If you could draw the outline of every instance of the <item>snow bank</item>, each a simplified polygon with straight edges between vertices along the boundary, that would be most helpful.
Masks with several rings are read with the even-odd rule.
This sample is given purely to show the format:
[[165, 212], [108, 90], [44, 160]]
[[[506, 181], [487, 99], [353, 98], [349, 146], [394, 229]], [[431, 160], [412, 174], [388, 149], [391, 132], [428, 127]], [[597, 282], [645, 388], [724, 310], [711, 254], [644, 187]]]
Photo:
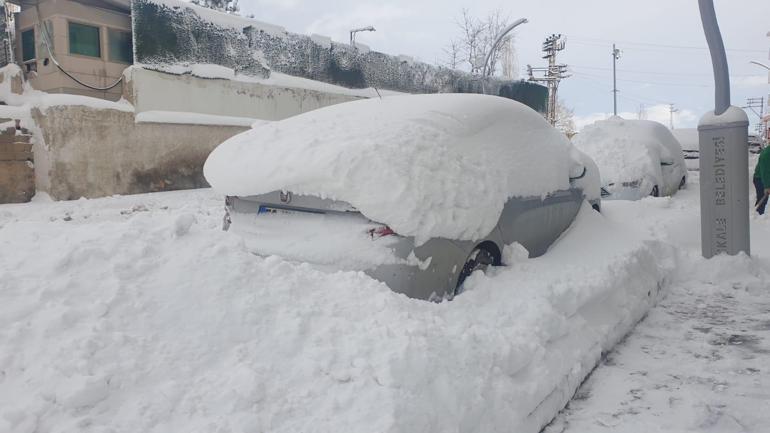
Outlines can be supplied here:
[[477, 239], [488, 234], [496, 224], [507, 198], [519, 196], [544, 196], [553, 191], [569, 187], [569, 172], [577, 163], [569, 141], [545, 121], [541, 115], [520, 103], [505, 98], [467, 94], [436, 94], [403, 96], [357, 101], [324, 108], [256, 128], [231, 138], [213, 151], [204, 165], [206, 179], [217, 191], [229, 195], [254, 195], [282, 189], [349, 202], [370, 219], [390, 225], [396, 232], [418, 238], [443, 237], [458, 239]]
[[600, 168], [603, 184], [636, 181], [650, 174], [663, 185], [660, 163], [661, 159], [680, 159], [684, 166], [682, 153], [678, 143], [665, 126], [657, 122], [646, 120], [627, 120], [616, 116], [587, 126], [573, 139], [575, 146], [593, 158]]
[[667, 251], [635, 231], [636, 221], [603, 216], [584, 206], [575, 224], [545, 256], [530, 261], [519, 255], [513, 266], [471, 276], [466, 293], [451, 302], [437, 304], [409, 299], [358, 272], [330, 272], [272, 257], [254, 257], [238, 237], [220, 230], [222, 197], [206, 190], [60, 202], [0, 206], [0, 269], [5, 270], [0, 285], [0, 432], [32, 432], [111, 431], [115, 433], [205, 431], [238, 432], [387, 432], [394, 433], [466, 431], [535, 433], [562, 407], [602, 353], [627, 332], [655, 299], [657, 287], [670, 268]]

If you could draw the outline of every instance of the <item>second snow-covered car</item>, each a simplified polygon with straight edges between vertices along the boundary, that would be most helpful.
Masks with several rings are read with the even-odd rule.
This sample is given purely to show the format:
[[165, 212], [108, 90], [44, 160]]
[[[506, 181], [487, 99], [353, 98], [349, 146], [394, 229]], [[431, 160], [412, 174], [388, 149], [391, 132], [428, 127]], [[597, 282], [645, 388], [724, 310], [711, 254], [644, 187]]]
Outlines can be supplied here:
[[646, 120], [628, 120], [615, 116], [606, 120], [598, 121], [585, 127], [573, 140], [576, 147], [590, 156], [597, 164], [601, 173], [602, 197], [608, 199], [638, 200], [647, 196], [671, 196], [686, 185], [688, 175], [681, 147], [679, 143], [665, 126], [657, 122]]
[[251, 250], [262, 255], [273, 255], [335, 269], [360, 270], [385, 283], [393, 290], [415, 298], [434, 300], [450, 299], [463, 289], [463, 282], [472, 272], [502, 263], [506, 246], [518, 242], [533, 256], [540, 256], [569, 227], [585, 200], [599, 208], [599, 180], [594, 166], [537, 112], [517, 102], [496, 96], [461, 94], [397, 96], [351, 102], [323, 108], [277, 122], [261, 125], [230, 139], [211, 152], [203, 171], [213, 188], [227, 196], [225, 226], [243, 236]]
[[699, 134], [697, 129], [693, 128], [680, 128], [671, 131], [675, 138], [677, 139], [681, 146], [685, 163], [687, 170], [694, 171], [699, 171]]

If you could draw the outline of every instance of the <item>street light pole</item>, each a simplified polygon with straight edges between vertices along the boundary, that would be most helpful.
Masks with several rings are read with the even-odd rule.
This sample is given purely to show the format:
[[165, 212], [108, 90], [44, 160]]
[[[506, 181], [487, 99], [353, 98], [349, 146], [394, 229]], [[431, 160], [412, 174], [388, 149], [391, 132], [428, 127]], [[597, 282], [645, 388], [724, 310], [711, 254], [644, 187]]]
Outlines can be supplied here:
[[[497, 47], [504, 37], [516, 27], [529, 21], [525, 18], [521, 18], [512, 23], [512, 24], [502, 31], [500, 32], [492, 46], [488, 52], [484, 61], [482, 71], [482, 77], [487, 77], [487, 67], [490, 59], [494, 52], [496, 51]], [[489, 71], [490, 76], [494, 71]]]
[[727, 59], [715, 12], [713, 0], [698, 0], [702, 24], [711, 55], [715, 84], [715, 109], [701, 117], [699, 124], [700, 194], [702, 254], [706, 259], [722, 253], [733, 255], [741, 253], [750, 254], [749, 204], [748, 137], [748, 117], [742, 109], [730, 105], [730, 86]]
[[366, 26], [368, 27], [364, 27], [350, 30], [350, 45], [355, 48], [355, 33], [360, 32], [366, 31], [373, 32], [377, 30], [372, 26]]
[[615, 44], [613, 44], [612, 56], [613, 62], [613, 112], [614, 116], [617, 116], [617, 99], [616, 76], [616, 70], [617, 50]]

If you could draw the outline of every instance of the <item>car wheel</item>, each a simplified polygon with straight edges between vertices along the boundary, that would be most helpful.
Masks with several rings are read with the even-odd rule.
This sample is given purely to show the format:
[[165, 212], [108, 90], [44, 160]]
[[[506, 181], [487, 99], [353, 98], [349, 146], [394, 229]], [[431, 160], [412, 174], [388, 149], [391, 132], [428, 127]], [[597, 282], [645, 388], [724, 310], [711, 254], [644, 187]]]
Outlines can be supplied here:
[[655, 185], [652, 189], [650, 196], [655, 197], [659, 197], [659, 189], [657, 185]]
[[686, 184], [686, 178], [684, 177], [683, 176], [680, 182], [679, 187], [680, 190], [684, 188]]
[[468, 257], [459, 275], [454, 295], [456, 296], [463, 292], [463, 285], [467, 277], [477, 270], [485, 271], [490, 265], [494, 264], [495, 260], [493, 253], [482, 247], [476, 247]]

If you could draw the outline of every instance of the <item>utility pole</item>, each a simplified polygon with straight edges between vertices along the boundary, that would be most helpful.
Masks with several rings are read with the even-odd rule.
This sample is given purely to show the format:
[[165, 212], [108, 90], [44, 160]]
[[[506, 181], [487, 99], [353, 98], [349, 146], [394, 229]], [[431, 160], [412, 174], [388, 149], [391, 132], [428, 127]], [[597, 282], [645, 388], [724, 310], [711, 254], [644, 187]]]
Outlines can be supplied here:
[[[746, 106], [741, 108], [747, 109], [751, 109], [754, 114], [758, 116], [760, 122], [757, 126], [757, 130], [760, 132], [760, 136], [763, 128], [762, 121], [764, 117], [764, 97], [760, 97], [756, 98], [747, 98]], [[756, 110], [759, 109], [759, 111]]]
[[674, 108], [674, 105], [676, 104], [671, 103], [670, 105], [669, 103], [670, 119], [670, 130], [674, 130], [674, 126], [673, 119], [674, 113], [680, 112], [679, 111], [679, 109]]
[[615, 44], [613, 44], [612, 54], [613, 64], [613, 108], [614, 106], [613, 112], [616, 117], [617, 115], [617, 94], [618, 92], [616, 82], [616, 61], [620, 59], [621, 55], [621, 50], [617, 49]]
[[[542, 58], [548, 60], [548, 67], [534, 68], [527, 64], [529, 77], [529, 81], [542, 82], [546, 83], [548, 90], [547, 120], [554, 126], [557, 121], [557, 103], [558, 99], [557, 94], [559, 84], [561, 80], [570, 76], [566, 74], [567, 72], [567, 64], [556, 64], [556, 56], [558, 52], [564, 50], [566, 41], [563, 39], [561, 34], [553, 34], [547, 38], [543, 44], [542, 50], [545, 54]], [[533, 72], [540, 72], [545, 75], [541, 77], [535, 77]]]

